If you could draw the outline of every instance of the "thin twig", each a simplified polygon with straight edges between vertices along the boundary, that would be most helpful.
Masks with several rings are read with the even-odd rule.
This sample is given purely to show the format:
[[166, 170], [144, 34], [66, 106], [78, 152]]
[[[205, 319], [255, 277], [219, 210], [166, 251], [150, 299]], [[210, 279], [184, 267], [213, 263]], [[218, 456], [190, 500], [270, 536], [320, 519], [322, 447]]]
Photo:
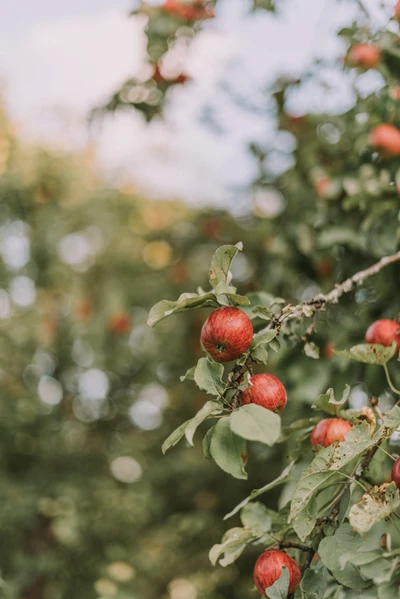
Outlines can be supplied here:
[[[376, 263], [368, 268], [358, 272], [353, 275], [340, 284], [337, 284], [333, 290], [326, 294], [319, 294], [309, 301], [303, 302], [295, 306], [285, 306], [280, 315], [274, 318], [272, 322], [274, 327], [277, 328], [279, 334], [282, 324], [295, 319], [300, 320], [307, 316], [310, 317], [314, 314], [325, 310], [327, 304], [337, 304], [340, 298], [345, 294], [353, 290], [356, 285], [360, 285], [368, 278], [378, 273], [387, 266], [396, 262], [400, 261], [400, 251], [392, 255], [384, 257]], [[268, 328], [272, 328], [270, 324]]]

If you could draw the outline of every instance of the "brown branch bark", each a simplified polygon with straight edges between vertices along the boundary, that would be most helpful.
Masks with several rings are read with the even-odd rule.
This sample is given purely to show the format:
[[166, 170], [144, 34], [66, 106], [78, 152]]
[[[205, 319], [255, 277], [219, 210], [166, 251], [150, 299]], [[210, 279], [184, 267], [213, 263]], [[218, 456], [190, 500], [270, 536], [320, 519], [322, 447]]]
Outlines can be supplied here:
[[[326, 294], [319, 294], [309, 301], [303, 302], [295, 306], [288, 305], [284, 308], [279, 316], [272, 321], [275, 326], [279, 330], [284, 322], [296, 319], [302, 319], [307, 316], [310, 317], [317, 312], [324, 311], [327, 304], [337, 304], [340, 298], [345, 294], [353, 290], [356, 285], [360, 285], [368, 278], [378, 273], [387, 266], [396, 262], [400, 261], [400, 251], [392, 255], [384, 257], [376, 263], [368, 268], [358, 272], [353, 275], [340, 284], [337, 284], [333, 290]], [[306, 316], [304, 309], [308, 312]]]

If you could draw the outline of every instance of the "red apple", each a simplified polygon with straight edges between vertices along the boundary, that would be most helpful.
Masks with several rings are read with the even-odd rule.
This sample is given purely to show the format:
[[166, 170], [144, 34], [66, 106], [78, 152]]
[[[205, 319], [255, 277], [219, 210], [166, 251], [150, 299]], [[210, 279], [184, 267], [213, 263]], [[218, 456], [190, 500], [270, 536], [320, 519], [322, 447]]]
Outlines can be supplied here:
[[375, 127], [369, 134], [368, 140], [371, 147], [381, 152], [383, 157], [390, 157], [400, 155], [400, 130], [390, 124], [382, 124]]
[[334, 357], [335, 355], [334, 351], [336, 347], [335, 344], [331, 343], [332, 342], [327, 342], [324, 347], [323, 352], [324, 356], [329, 359]]
[[265, 590], [276, 582], [281, 576], [283, 566], [287, 567], [289, 574], [289, 593], [293, 593], [300, 584], [301, 576], [301, 572], [297, 563], [289, 556], [284, 552], [277, 550], [269, 550], [261, 554], [257, 560], [254, 569], [254, 582], [260, 594], [264, 597], [266, 596]]
[[352, 428], [350, 423], [340, 418], [328, 418], [319, 422], [314, 428], [311, 434], [310, 439], [312, 446], [314, 447], [318, 446], [327, 447], [338, 441], [344, 441], [346, 433]]
[[356, 67], [360, 67], [366, 70], [375, 67], [379, 63], [381, 54], [379, 49], [375, 46], [368, 44], [357, 44], [351, 48], [348, 57], [349, 61], [352, 65]]
[[165, 0], [165, 1], [162, 7], [164, 11], [179, 17], [185, 20], [196, 20], [213, 18], [214, 14], [211, 8], [205, 4], [204, 0], [194, 0], [190, 3], [184, 2], [181, 0]]
[[389, 347], [393, 341], [397, 341], [397, 348], [400, 352], [400, 324], [394, 320], [386, 319], [379, 319], [370, 325], [366, 332], [365, 339], [367, 343], [378, 344]]
[[241, 404], [244, 405], [253, 403], [275, 412], [279, 413], [285, 408], [287, 401], [286, 389], [280, 380], [271, 374], [263, 373], [252, 376], [250, 380], [252, 386], [244, 390], [241, 395]]
[[110, 327], [113, 332], [121, 335], [127, 333], [130, 329], [132, 324], [129, 316], [125, 313], [117, 313], [112, 316], [110, 320]]
[[207, 319], [203, 325], [201, 332], [201, 342], [205, 349], [216, 362], [228, 362], [238, 358], [249, 349], [253, 336], [253, 330], [251, 322], [247, 315], [239, 309], [234, 307], [221, 307], [213, 312]]
[[392, 480], [396, 485], [399, 490], [400, 488], [400, 458], [398, 458], [395, 462], [392, 469]]
[[327, 195], [331, 182], [329, 178], [327, 177], [323, 177], [319, 179], [318, 179], [315, 184], [315, 190], [318, 196], [319, 196], [323, 197]]
[[400, 0], [398, 0], [398, 1], [395, 7], [394, 18], [394, 19], [399, 20], [400, 20]]

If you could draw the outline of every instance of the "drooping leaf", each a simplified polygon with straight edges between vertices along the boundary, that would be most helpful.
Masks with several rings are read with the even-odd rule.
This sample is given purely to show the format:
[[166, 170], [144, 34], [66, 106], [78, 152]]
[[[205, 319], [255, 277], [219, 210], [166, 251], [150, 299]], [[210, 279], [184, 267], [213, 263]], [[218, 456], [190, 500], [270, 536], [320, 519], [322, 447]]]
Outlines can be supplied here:
[[379, 487], [375, 486], [362, 496], [360, 501], [352, 506], [349, 513], [349, 521], [354, 530], [362, 534], [370, 530], [375, 523], [387, 517], [400, 506], [400, 494], [394, 482], [388, 484], [387, 482]]
[[237, 513], [243, 508], [251, 501], [266, 492], [286, 482], [290, 479], [291, 473], [294, 466], [295, 462], [293, 461], [283, 470], [279, 477], [264, 486], [259, 489], [256, 489], [251, 492], [250, 495], [241, 502], [230, 512], [224, 516], [224, 520], [228, 519]]
[[187, 421], [183, 423], [176, 429], [172, 432], [162, 445], [162, 451], [164, 455], [168, 449], [169, 449], [178, 443], [182, 439], [185, 434], [186, 429], [191, 420], [187, 420]]
[[386, 363], [395, 355], [397, 346], [395, 341], [390, 348], [376, 344], [360, 344], [352, 347], [347, 350], [334, 350], [335, 354], [341, 356], [357, 361], [365, 363], [382, 365]]
[[268, 352], [264, 345], [258, 345], [257, 347], [251, 350], [251, 356], [253, 360], [259, 363], [262, 363], [267, 364], [268, 362]]
[[194, 373], [195, 375], [196, 366], [194, 366], [189, 369], [188, 369], [184, 375], [180, 376], [180, 381], [183, 382], [186, 380], [194, 380]]
[[231, 413], [230, 420], [230, 425], [233, 432], [247, 440], [260, 442], [271, 446], [276, 442], [280, 434], [281, 420], [279, 416], [273, 412], [255, 404], [248, 404], [241, 407]]
[[299, 516], [294, 518], [292, 524], [295, 531], [299, 538], [304, 542], [314, 529], [318, 515], [316, 495], [313, 495], [307, 505], [301, 512]]
[[210, 284], [215, 289], [220, 282], [224, 282], [228, 286], [230, 282], [230, 267], [233, 260], [239, 251], [242, 251], [243, 247], [242, 243], [239, 243], [235, 245], [224, 245], [217, 249], [212, 258], [209, 275]]
[[313, 359], [319, 359], [320, 355], [320, 350], [318, 346], [313, 342], [309, 342], [304, 345], [304, 353], [309, 357]]
[[290, 577], [289, 576], [289, 571], [287, 567], [283, 565], [281, 575], [277, 581], [272, 585], [266, 589], [266, 596], [270, 599], [287, 599], [288, 594]]
[[244, 527], [252, 529], [256, 534], [261, 535], [268, 532], [271, 528], [271, 524], [272, 522], [271, 517], [265, 505], [259, 502], [253, 502], [255, 503], [250, 503], [243, 508], [240, 515], [241, 521]]
[[209, 444], [209, 453], [220, 468], [235, 478], [242, 479], [247, 479], [247, 474], [245, 470], [245, 466], [247, 461], [247, 454], [246, 441], [242, 438], [238, 436], [231, 430], [229, 418], [222, 418], [217, 423], [213, 429]]
[[356, 532], [352, 531], [350, 524], [345, 523], [338, 528], [333, 536], [325, 537], [320, 543], [318, 549], [318, 553], [325, 566], [329, 569], [336, 580], [340, 584], [353, 589], [361, 589], [369, 585], [369, 582], [362, 577], [358, 567], [348, 561], [343, 568], [341, 562], [342, 556], [347, 553], [356, 551], [362, 543], [362, 539]]
[[251, 347], [254, 348], [258, 347], [260, 345], [264, 345], [270, 343], [277, 335], [277, 330], [275, 329], [270, 329], [265, 331], [261, 331], [253, 336], [253, 339]]
[[208, 394], [219, 397], [221, 396], [225, 388], [225, 384], [222, 378], [224, 373], [224, 369], [223, 365], [212, 361], [207, 358], [200, 358], [194, 372], [194, 379], [200, 390], [204, 391]]
[[221, 406], [216, 402], [212, 401], [208, 401], [192, 419], [188, 421], [184, 433], [189, 444], [193, 447], [193, 437], [199, 425], [206, 420], [209, 416], [213, 415], [217, 415], [221, 413]]
[[211, 549], [209, 553], [209, 558], [212, 565], [215, 566], [220, 557], [224, 554], [224, 558], [219, 561], [221, 566], [226, 567], [235, 561], [242, 553], [249, 542], [255, 538], [252, 530], [236, 527], [227, 531], [223, 536], [221, 544], [215, 544]]
[[254, 317], [258, 317], [264, 320], [269, 321], [270, 321], [273, 316], [273, 312], [269, 308], [265, 306], [258, 305], [253, 308], [252, 309], [251, 311], [254, 316]]
[[179, 312], [183, 312], [188, 310], [211, 306], [219, 307], [214, 293], [208, 293], [201, 296], [195, 293], [184, 293], [175, 301], [163, 300], [154, 305], [149, 312], [147, 324], [152, 327], [168, 316]]

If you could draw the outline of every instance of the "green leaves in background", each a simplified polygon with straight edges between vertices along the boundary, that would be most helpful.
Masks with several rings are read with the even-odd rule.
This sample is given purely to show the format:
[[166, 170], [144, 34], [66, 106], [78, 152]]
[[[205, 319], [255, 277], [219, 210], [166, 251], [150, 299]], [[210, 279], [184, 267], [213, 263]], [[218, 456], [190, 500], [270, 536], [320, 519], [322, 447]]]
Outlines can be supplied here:
[[370, 364], [382, 365], [387, 363], [396, 353], [397, 346], [395, 341], [389, 348], [378, 344], [361, 344], [354, 346], [347, 350], [334, 350], [336, 355], [341, 356], [357, 361]]

